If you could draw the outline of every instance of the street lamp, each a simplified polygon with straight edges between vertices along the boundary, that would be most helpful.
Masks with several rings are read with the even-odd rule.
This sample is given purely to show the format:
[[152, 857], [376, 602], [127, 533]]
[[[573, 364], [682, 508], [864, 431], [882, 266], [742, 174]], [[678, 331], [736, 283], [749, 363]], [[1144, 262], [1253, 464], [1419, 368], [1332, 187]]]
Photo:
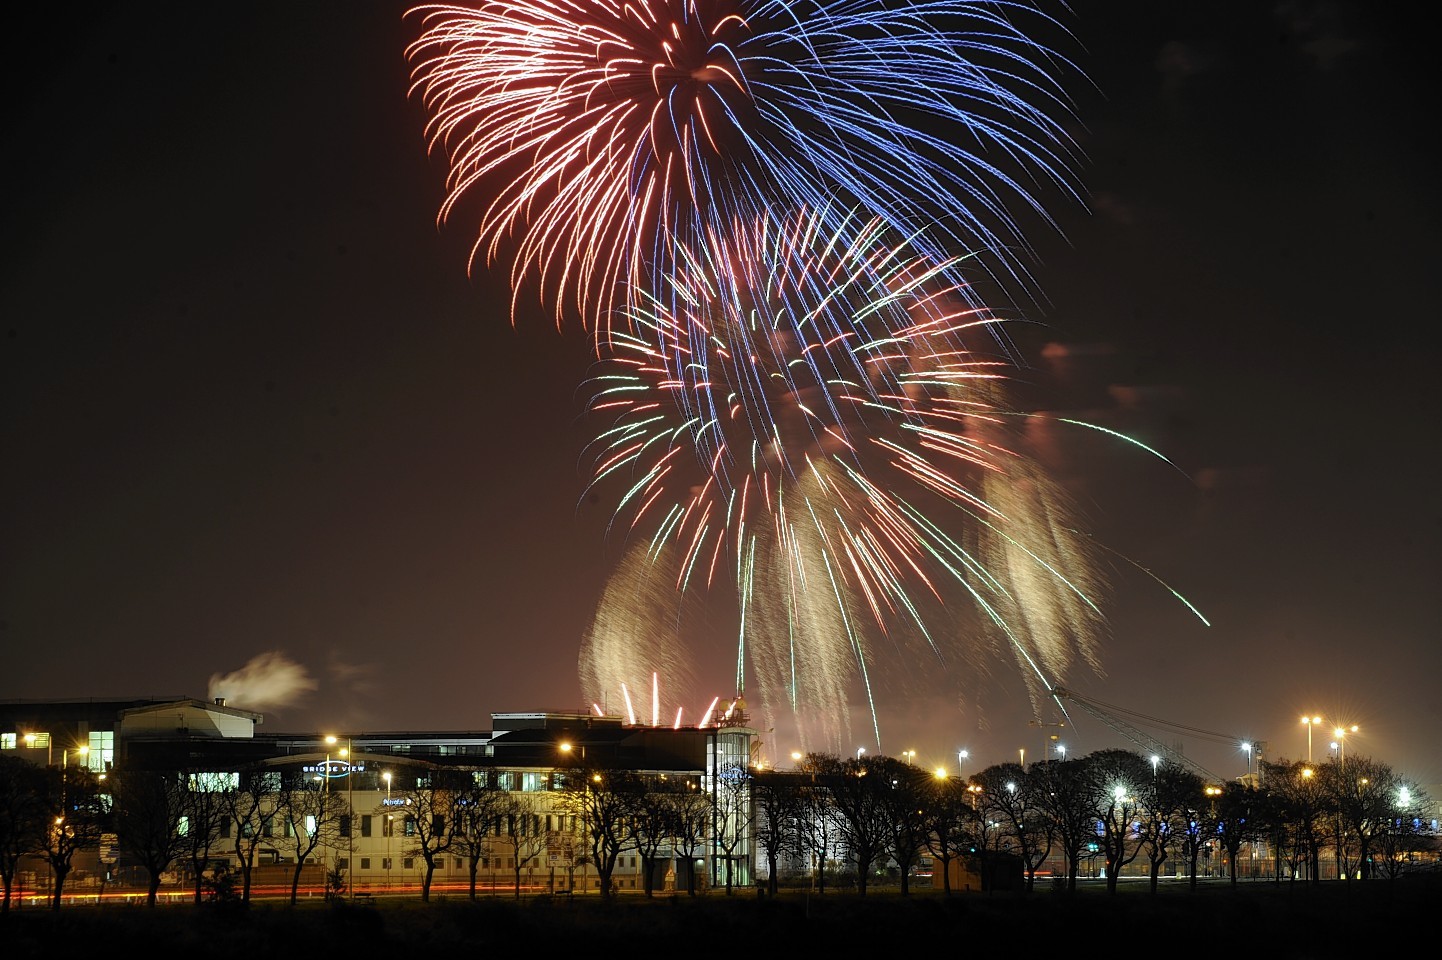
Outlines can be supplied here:
[[856, 755], [857, 759], [860, 760], [862, 756], [866, 751], [866, 747], [858, 747]]
[[383, 827], [386, 837], [386, 855], [387, 889], [389, 892], [391, 885], [391, 870], [392, 866], [391, 855], [391, 837], [393, 832], [391, 808], [391, 796], [392, 774], [389, 770], [382, 773], [386, 788], [386, 813]]
[[1360, 728], [1355, 724], [1348, 728], [1338, 727], [1334, 729], [1334, 734], [1337, 738], [1337, 745], [1339, 761], [1345, 762], [1345, 737], [1350, 733], [1356, 733]]
[[1312, 716], [1314, 717], [1303, 716], [1300, 721], [1307, 727], [1308, 747], [1307, 762], [1311, 763], [1313, 758], [1312, 753], [1312, 731], [1313, 727], [1321, 723], [1323, 719], [1319, 716]]
[[969, 756], [969, 752], [965, 749], [958, 750], [958, 776], [964, 778], [964, 765]]
[[912, 765], [917, 751], [913, 750], [907, 750], [902, 752], [902, 755], [906, 757], [908, 765]]
[[1057, 743], [1055, 748], [1060, 760], [1064, 761], [1067, 750], [1065, 743]]
[[1250, 742], [1244, 742], [1240, 744], [1240, 748], [1247, 753], [1247, 775], [1250, 776], [1252, 767], [1252, 758], [1253, 744]]

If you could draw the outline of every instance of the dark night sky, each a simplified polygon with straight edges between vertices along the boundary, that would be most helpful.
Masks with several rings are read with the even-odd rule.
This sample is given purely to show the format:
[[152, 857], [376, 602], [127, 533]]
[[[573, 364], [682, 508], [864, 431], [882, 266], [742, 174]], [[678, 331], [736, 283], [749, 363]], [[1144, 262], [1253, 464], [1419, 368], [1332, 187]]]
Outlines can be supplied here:
[[[10, 40], [0, 361], [0, 698], [209, 695], [211, 679], [274, 651], [298, 665], [315, 687], [262, 707], [266, 730], [486, 729], [490, 712], [581, 708], [576, 652], [615, 550], [605, 542], [606, 502], [581, 501], [585, 335], [538, 318], [510, 327], [504, 275], [466, 277], [467, 228], [435, 226], [444, 170], [425, 155], [420, 104], [407, 98], [404, 4], [269, 1], [204, 10], [175, 3], [65, 7], [63, 24]], [[1057, 469], [1087, 509], [1100, 540], [1172, 585], [1206, 614], [1209, 627], [1131, 565], [1119, 563], [1103, 675], [1067, 678], [1078, 693], [1178, 725], [1267, 741], [1270, 758], [1305, 756], [1304, 712], [1361, 725], [1349, 745], [1428, 783], [1442, 783], [1437, 351], [1438, 195], [1424, 143], [1432, 111], [1419, 28], [1359, 2], [1174, 4], [1085, 0], [1072, 18], [1093, 90], [1073, 82], [1088, 208], [1049, 196], [1061, 234], [1035, 223], [1038, 347], [1030, 375], [1058, 410], [1120, 428], [1167, 455], [1180, 469], [1094, 439], [1067, 450]], [[1040, 754], [1043, 732], [1005, 664], [982, 689], [958, 698], [898, 697], [882, 704], [883, 750], [935, 765], [967, 746], [977, 764]], [[731, 691], [731, 641], [720, 635], [704, 688], [673, 695], [689, 709]], [[1225, 776], [1246, 764], [1235, 745], [1182, 738], [1186, 753]], [[1081, 753], [1120, 741], [1100, 722], [1076, 710], [1062, 740]], [[856, 744], [878, 748], [861, 723]]]

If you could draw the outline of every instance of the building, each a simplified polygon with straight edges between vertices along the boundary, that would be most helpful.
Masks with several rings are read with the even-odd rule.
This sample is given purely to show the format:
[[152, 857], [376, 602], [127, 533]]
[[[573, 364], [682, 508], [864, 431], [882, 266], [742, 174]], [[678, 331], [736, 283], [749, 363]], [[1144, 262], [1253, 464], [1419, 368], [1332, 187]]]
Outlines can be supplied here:
[[[282, 830], [257, 842], [256, 861], [264, 876], [290, 877], [302, 855], [308, 880], [337, 870], [353, 892], [380, 892], [419, 885], [427, 864], [415, 852], [430, 825], [417, 817], [430, 785], [441, 781], [483, 784], [515, 800], [506, 830], [497, 823], [493, 842], [469, 848], [477, 856], [477, 885], [506, 894], [518, 881], [531, 891], [593, 891], [598, 888], [584, 833], [564, 797], [577, 772], [619, 774], [699, 792], [710, 802], [705, 835], [686, 852], [671, 843], [656, 851], [654, 889], [674, 884], [748, 885], [755, 877], [755, 849], [748, 832], [750, 799], [745, 777], [731, 776], [750, 764], [753, 736], [742, 701], [697, 725], [665, 727], [631, 723], [614, 716], [551, 712], [492, 714], [490, 730], [263, 734], [263, 715], [215, 701], [178, 697], [122, 700], [0, 701], [0, 751], [11, 751], [37, 765], [83, 767], [101, 775], [135, 770], [186, 773], [194, 790], [228, 789], [264, 777], [269, 784], [303, 784], [343, 810], [320, 845], [308, 853]], [[122, 856], [105, 844], [88, 863], [79, 861], [65, 888], [73, 892], [104, 882], [133, 882]], [[432, 889], [470, 887], [470, 857], [449, 851], [437, 855]], [[630, 849], [616, 863], [612, 884], [621, 891], [644, 888], [640, 855]], [[237, 867], [236, 825], [215, 846], [212, 864]], [[172, 881], [184, 889], [183, 864]], [[45, 867], [38, 866], [36, 882], [43, 886]]]

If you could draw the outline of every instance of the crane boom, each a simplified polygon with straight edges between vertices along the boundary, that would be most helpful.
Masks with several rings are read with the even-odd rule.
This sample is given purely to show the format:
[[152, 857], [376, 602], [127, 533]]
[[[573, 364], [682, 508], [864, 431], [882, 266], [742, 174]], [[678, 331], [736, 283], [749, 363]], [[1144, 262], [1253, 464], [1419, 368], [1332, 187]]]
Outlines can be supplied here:
[[[1220, 782], [1226, 779], [1218, 776], [1187, 757], [1183, 753], [1141, 730], [1118, 714], [1130, 712], [1081, 697], [1063, 687], [1056, 687], [1049, 691], [1065, 712], [1065, 701], [1070, 701], [1129, 740], [1153, 754], [1158, 755], [1181, 767], [1191, 770], [1211, 781]], [[1154, 725], [1168, 726], [1208, 738], [1236, 742], [1236, 738], [1226, 735], [1168, 723], [1134, 713], [1130, 715], [1153, 721]]]

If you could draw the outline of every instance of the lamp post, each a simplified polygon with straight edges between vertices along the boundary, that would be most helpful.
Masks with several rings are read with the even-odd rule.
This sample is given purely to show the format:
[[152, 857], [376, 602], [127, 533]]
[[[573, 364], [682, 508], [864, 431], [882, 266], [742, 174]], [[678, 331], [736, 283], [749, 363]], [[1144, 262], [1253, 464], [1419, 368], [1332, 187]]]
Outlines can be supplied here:
[[908, 765], [913, 765], [914, 759], [916, 755], [915, 749], [903, 751], [902, 755], [906, 757]]
[[1246, 773], [1250, 778], [1252, 767], [1252, 758], [1253, 744], [1250, 742], [1242, 742], [1239, 747], [1247, 754], [1247, 768]]
[[[337, 744], [337, 737], [328, 735], [324, 738], [327, 746], [326, 756], [320, 777], [322, 785], [320, 811], [316, 826], [317, 831], [321, 831], [323, 823], [328, 819], [329, 812], [328, 795], [329, 780], [331, 775], [331, 748]], [[323, 854], [321, 859], [323, 870], [323, 886], [327, 900], [330, 894], [329, 881], [329, 869], [326, 863], [326, 859]], [[324, 833], [320, 836], [325, 839]]]
[[857, 760], [860, 760], [862, 756], [866, 751], [866, 747], [858, 747], [856, 755]]
[[1310, 765], [1313, 759], [1312, 748], [1312, 731], [1313, 727], [1321, 723], [1323, 719], [1319, 716], [1302, 716], [1301, 721], [1307, 728], [1307, 742], [1308, 746], [1307, 761]]
[[1359, 729], [1358, 725], [1354, 724], [1348, 728], [1339, 727], [1335, 728], [1334, 733], [1337, 739], [1338, 757], [1340, 762], [1345, 762], [1345, 738], [1350, 733], [1356, 733]]
[[347, 828], [347, 867], [349, 882], [347, 886], [348, 897], [353, 903], [355, 894], [354, 843], [355, 825], [353, 739], [347, 736], [347, 746], [341, 753], [346, 762], [348, 817]]
[[958, 750], [958, 774], [960, 778], [964, 779], [964, 770], [965, 762], [969, 756], [969, 751], [965, 749]]
[[391, 837], [392, 833], [391, 796], [392, 773], [386, 770], [382, 775], [386, 788], [386, 812], [383, 827], [386, 838], [386, 855], [387, 891], [389, 892], [391, 885]]

